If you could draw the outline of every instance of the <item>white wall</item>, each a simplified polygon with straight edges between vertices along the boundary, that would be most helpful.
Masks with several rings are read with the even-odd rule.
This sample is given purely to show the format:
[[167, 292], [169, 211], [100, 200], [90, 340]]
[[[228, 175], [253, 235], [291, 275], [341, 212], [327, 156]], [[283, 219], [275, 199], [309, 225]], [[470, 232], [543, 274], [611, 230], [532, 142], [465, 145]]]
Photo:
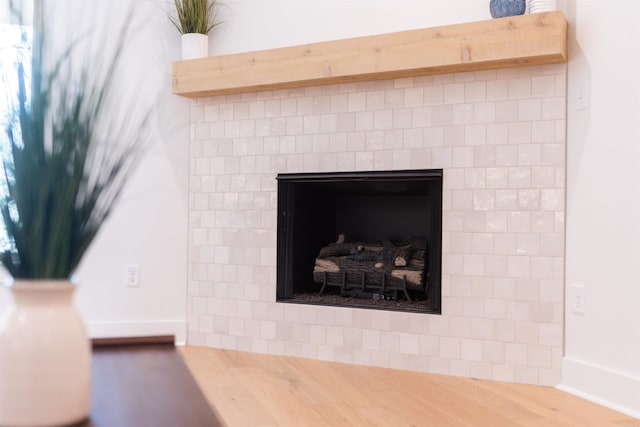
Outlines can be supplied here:
[[[101, 233], [80, 267], [78, 274], [82, 282], [77, 298], [80, 309], [88, 321], [90, 333], [95, 336], [174, 334], [179, 342], [185, 341], [186, 307], [186, 279], [188, 171], [188, 114], [190, 102], [171, 94], [171, 62], [179, 57], [179, 35], [168, 21], [162, 9], [154, 2], [129, 0], [90, 2], [76, 0], [68, 3], [77, 8], [79, 14], [102, 19], [108, 16], [114, 29], [133, 4], [135, 22], [132, 37], [123, 54], [124, 72], [119, 76], [118, 90], [125, 106], [129, 100], [142, 100], [140, 112], [147, 106], [152, 106], [154, 115], [149, 127], [151, 144], [113, 216]], [[138, 264], [140, 268], [140, 288], [124, 288], [124, 264]], [[98, 6], [109, 8], [107, 16]], [[102, 34], [100, 30], [94, 30], [98, 37]]]
[[220, 19], [223, 23], [215, 31], [211, 38], [210, 45], [211, 54], [223, 54], [272, 48], [412, 29], [480, 20], [490, 19], [489, 0], [222, 0], [224, 6], [220, 8]]
[[[563, 385], [567, 389], [617, 406], [640, 418], [640, 279], [637, 268], [640, 260], [640, 131], [638, 124], [640, 117], [640, 60], [637, 54], [640, 44], [640, 3], [636, 0], [573, 0], [568, 3], [567, 13], [571, 28], [568, 97], [568, 175], [566, 269], [565, 359], [563, 369]], [[577, 314], [572, 312], [573, 284], [585, 284], [585, 314]], [[589, 88], [590, 109], [576, 110], [577, 89], [581, 86]]]
[[[179, 343], [186, 340], [186, 286], [189, 101], [171, 94], [171, 62], [179, 57], [180, 37], [157, 2], [129, 0], [107, 1], [58, 0], [50, 3], [57, 14], [47, 15], [58, 46], [66, 39], [82, 36], [94, 51], [89, 54], [94, 61], [105, 55], [101, 25], [107, 22], [112, 28], [108, 38], [112, 38], [132, 4], [135, 8], [133, 35], [123, 53], [124, 70], [118, 75], [116, 89], [124, 104], [132, 100], [138, 102], [138, 108], [134, 113], [134, 121], [147, 105], [152, 105], [154, 113], [149, 127], [150, 145], [138, 169], [130, 181], [117, 208], [94, 242], [77, 272], [81, 283], [77, 295], [78, 306], [88, 323], [90, 335], [97, 337], [173, 334]], [[139, 264], [141, 287], [137, 288], [124, 288], [124, 264]], [[120, 109], [116, 107], [112, 111], [115, 115]]]

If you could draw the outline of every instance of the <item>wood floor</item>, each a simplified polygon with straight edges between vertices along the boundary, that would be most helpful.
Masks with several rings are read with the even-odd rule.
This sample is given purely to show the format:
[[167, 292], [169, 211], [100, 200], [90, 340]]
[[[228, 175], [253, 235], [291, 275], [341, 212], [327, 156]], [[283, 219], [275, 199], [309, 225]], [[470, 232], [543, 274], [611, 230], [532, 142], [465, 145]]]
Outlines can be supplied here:
[[429, 426], [438, 427], [485, 426], [489, 427], [510, 426], [554, 426], [573, 427], [640, 426], [640, 421], [552, 388], [514, 384], [388, 369], [350, 365], [290, 357], [266, 355], [198, 347], [183, 347], [180, 351], [198, 383], [220, 420], [230, 427], [243, 426], [399, 426]]

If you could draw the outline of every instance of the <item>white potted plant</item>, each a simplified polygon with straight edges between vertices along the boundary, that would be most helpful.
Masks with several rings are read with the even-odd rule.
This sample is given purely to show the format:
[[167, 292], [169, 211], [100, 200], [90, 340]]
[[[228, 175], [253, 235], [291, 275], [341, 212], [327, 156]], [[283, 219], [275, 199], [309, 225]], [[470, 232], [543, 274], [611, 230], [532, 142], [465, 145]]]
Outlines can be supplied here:
[[168, 15], [170, 20], [182, 35], [182, 60], [191, 59], [204, 57], [208, 56], [208, 33], [220, 23], [216, 20], [218, 0], [174, 0], [175, 12], [175, 16]]
[[113, 89], [114, 75], [128, 31], [129, 16], [123, 29], [117, 33], [113, 57], [102, 52], [99, 58], [77, 52], [77, 45], [72, 45], [56, 58], [45, 27], [45, 1], [35, 0], [32, 50], [16, 62], [17, 91], [8, 124], [0, 136], [0, 153], [4, 191], [0, 201], [0, 212], [10, 244], [0, 255], [0, 260], [13, 279], [8, 288], [14, 300], [13, 308], [0, 320], [0, 425], [22, 426], [63, 425], [76, 423], [87, 417], [90, 411], [91, 371], [91, 347], [83, 322], [72, 301], [75, 287], [71, 277], [113, 208], [141, 153], [140, 145], [145, 139], [144, 127], [150, 115], [132, 123], [131, 115], [114, 113], [128, 110]]

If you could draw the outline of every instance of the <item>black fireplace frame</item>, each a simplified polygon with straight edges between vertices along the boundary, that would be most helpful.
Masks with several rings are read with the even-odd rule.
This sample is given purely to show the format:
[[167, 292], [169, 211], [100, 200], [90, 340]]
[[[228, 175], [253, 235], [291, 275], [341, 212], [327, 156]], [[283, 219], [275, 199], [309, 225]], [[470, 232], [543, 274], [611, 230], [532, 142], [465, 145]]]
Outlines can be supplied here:
[[[294, 279], [293, 266], [299, 263], [301, 255], [292, 248], [295, 233], [301, 233], [301, 226], [296, 227], [295, 206], [299, 191], [303, 186], [326, 183], [347, 183], [352, 186], [383, 185], [397, 186], [426, 185], [434, 194], [429, 197], [430, 220], [428, 224], [430, 235], [428, 252], [429, 284], [427, 291], [428, 299], [426, 304], [417, 308], [402, 308], [398, 309], [386, 307], [369, 306], [365, 308], [425, 312], [435, 314], [441, 314], [441, 273], [442, 251], [442, 185], [443, 173], [442, 169], [420, 170], [372, 171], [278, 174], [277, 249], [277, 273], [276, 302], [301, 303], [291, 298], [294, 291]], [[362, 305], [340, 304], [338, 306], [349, 306], [364, 308]], [[307, 263], [308, 255], [304, 259]]]

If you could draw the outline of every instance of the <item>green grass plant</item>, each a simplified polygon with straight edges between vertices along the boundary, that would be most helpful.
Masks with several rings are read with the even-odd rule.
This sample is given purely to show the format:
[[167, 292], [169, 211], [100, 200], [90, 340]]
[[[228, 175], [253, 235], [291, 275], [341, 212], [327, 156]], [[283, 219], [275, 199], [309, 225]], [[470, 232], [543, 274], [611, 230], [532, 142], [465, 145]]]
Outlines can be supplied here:
[[219, 23], [216, 19], [216, 14], [217, 0], [174, 0], [174, 4], [176, 12], [176, 17], [169, 16], [170, 20], [178, 30], [182, 34], [192, 33], [207, 34]]

